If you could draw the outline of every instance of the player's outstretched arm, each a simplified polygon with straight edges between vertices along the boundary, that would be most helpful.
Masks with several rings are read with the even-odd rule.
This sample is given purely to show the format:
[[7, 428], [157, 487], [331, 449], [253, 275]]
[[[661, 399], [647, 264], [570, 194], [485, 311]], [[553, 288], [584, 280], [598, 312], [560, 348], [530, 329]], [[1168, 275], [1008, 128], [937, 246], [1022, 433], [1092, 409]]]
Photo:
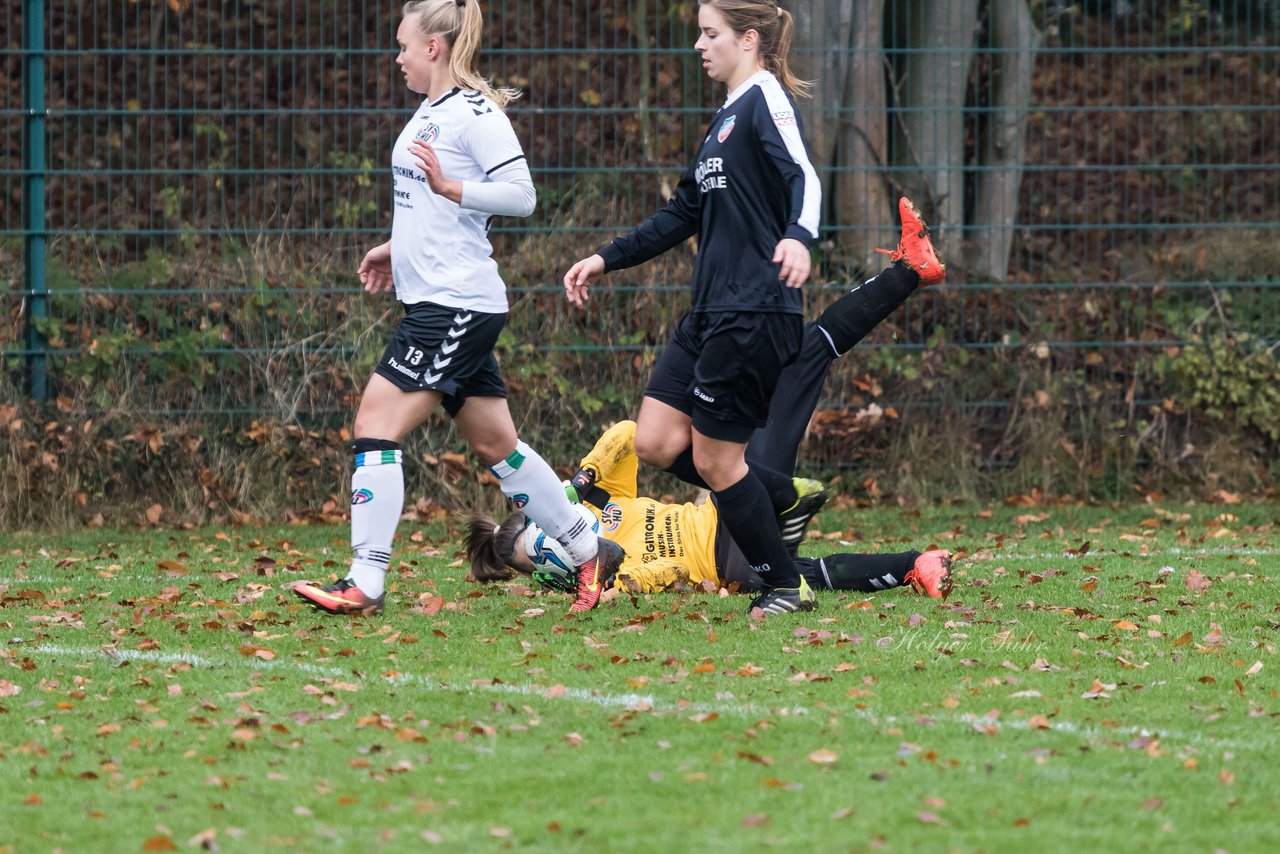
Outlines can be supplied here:
[[614, 587], [632, 594], [653, 593], [680, 588], [690, 583], [689, 569], [678, 558], [660, 558], [649, 563], [626, 561], [615, 576]]
[[564, 283], [567, 299], [572, 305], [583, 306], [589, 298], [588, 288], [590, 284], [600, 277], [605, 271], [605, 260], [598, 254], [594, 254], [590, 257], [577, 261], [564, 276]]
[[613, 425], [601, 435], [591, 450], [579, 463], [579, 470], [595, 472], [594, 484], [612, 497], [636, 498], [638, 493], [637, 481], [638, 459], [634, 453], [635, 421], [623, 420]]

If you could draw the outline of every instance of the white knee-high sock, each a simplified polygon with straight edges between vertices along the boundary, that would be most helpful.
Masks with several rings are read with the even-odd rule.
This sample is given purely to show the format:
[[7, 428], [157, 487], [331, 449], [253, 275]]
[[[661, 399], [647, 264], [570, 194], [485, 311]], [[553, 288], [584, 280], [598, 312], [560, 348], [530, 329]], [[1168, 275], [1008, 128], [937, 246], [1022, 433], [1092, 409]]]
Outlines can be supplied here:
[[584, 564], [595, 557], [598, 539], [580, 513], [574, 510], [565, 493], [564, 487], [551, 468], [542, 457], [525, 443], [518, 441], [515, 450], [504, 460], [490, 467], [490, 471], [499, 479], [501, 489], [516, 509], [520, 510], [564, 546], [576, 565]]
[[383, 440], [358, 440], [352, 445], [355, 452], [355, 468], [352, 479], [351, 534], [353, 557], [348, 576], [365, 595], [375, 599], [383, 595], [393, 538], [403, 508], [404, 488], [402, 452], [396, 443]]

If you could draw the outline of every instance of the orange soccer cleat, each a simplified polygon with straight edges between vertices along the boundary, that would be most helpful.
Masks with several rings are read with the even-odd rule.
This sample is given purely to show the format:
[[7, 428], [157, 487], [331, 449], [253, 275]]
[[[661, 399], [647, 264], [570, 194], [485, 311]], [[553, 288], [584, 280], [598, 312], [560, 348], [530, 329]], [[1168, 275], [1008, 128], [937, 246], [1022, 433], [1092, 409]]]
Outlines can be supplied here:
[[570, 613], [583, 613], [595, 608], [605, 587], [612, 579], [621, 565], [626, 553], [620, 545], [604, 538], [598, 538], [598, 551], [593, 559], [577, 567], [576, 598], [570, 609]]
[[904, 578], [904, 584], [909, 584], [919, 593], [934, 597], [946, 598], [952, 590], [951, 570], [952, 564], [952, 557], [950, 552], [943, 550], [931, 550], [921, 554], [915, 559], [913, 567]]
[[944, 280], [946, 271], [945, 265], [938, 257], [929, 237], [929, 228], [920, 217], [919, 212], [911, 201], [904, 196], [899, 200], [899, 209], [902, 227], [901, 237], [896, 250], [877, 249], [876, 251], [890, 255], [890, 260], [896, 262], [900, 260], [920, 276], [919, 286], [923, 287], [940, 283]]
[[344, 578], [333, 584], [323, 587], [310, 582], [302, 582], [293, 587], [293, 592], [316, 609], [332, 614], [341, 615], [380, 615], [384, 610], [385, 595], [372, 598], [363, 593], [350, 578]]

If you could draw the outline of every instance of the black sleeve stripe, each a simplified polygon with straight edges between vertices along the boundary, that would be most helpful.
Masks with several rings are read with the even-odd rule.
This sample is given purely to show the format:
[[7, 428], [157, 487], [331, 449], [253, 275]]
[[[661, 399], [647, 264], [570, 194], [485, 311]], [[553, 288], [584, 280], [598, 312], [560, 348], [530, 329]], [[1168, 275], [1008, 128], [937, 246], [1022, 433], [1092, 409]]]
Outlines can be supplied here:
[[486, 171], [486, 175], [492, 175], [492, 173], [505, 166], [522, 159], [526, 159], [523, 153], [514, 157], [513, 157], [508, 160], [498, 164]]

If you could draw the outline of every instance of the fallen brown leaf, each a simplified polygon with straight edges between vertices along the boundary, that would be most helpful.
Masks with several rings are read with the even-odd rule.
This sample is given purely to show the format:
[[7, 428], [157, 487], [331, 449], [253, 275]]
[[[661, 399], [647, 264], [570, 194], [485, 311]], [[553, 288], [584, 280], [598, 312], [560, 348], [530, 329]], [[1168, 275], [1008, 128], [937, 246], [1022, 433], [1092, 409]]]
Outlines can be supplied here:
[[1185, 579], [1185, 584], [1188, 590], [1197, 594], [1201, 594], [1207, 591], [1211, 587], [1212, 582], [1197, 570], [1191, 570], [1187, 575]]

